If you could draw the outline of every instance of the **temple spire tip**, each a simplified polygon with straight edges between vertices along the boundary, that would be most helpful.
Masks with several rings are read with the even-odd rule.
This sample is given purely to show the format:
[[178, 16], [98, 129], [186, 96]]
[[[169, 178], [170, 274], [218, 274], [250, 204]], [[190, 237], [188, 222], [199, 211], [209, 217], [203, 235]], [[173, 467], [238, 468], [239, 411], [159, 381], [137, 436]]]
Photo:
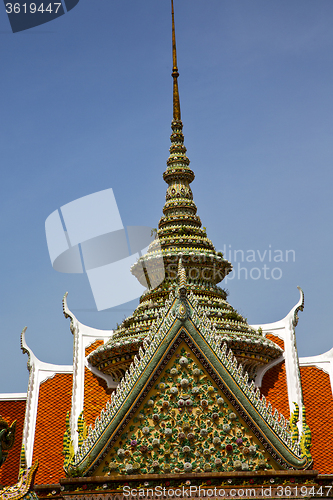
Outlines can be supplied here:
[[181, 120], [180, 102], [179, 98], [178, 83], [178, 78], [179, 74], [177, 64], [176, 40], [175, 35], [174, 11], [173, 0], [171, 0], [172, 24], [172, 43], [173, 65], [172, 73], [173, 81], [173, 120]]

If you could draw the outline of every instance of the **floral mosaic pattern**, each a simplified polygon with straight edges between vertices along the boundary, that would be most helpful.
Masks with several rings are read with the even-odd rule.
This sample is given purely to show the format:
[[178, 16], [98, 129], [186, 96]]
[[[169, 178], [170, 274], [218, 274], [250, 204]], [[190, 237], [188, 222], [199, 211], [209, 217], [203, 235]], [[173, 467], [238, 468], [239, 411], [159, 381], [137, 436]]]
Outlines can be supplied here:
[[182, 348], [178, 350], [171, 367], [165, 370], [157, 382], [154, 392], [140, 409], [128, 431], [122, 435], [103, 470], [108, 475], [118, 474], [202, 472], [219, 471], [248, 471], [272, 469], [268, 456], [257, 442], [219, 390], [213, 383], [191, 353]]

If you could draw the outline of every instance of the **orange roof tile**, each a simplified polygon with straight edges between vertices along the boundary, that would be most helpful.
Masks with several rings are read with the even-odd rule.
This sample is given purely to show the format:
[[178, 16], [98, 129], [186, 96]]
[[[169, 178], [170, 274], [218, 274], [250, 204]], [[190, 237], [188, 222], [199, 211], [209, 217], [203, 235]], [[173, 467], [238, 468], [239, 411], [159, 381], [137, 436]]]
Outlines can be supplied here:
[[280, 347], [284, 350], [284, 341], [277, 336], [276, 336], [272, 334], [268, 333], [266, 336], [266, 338], [274, 342]]
[[98, 348], [99, 346], [104, 344], [104, 341], [102, 340], [97, 340], [95, 341], [87, 347], [85, 349], [85, 357], [86, 357], [92, 352]]
[[62, 454], [63, 444], [63, 438], [65, 430], [65, 420], [67, 411], [70, 411], [71, 406], [72, 384], [72, 374], [63, 374], [58, 374], [42, 383], [40, 386], [35, 435], [33, 458], [33, 463], [38, 458], [39, 464], [35, 482], [37, 484], [48, 484], [57, 483], [59, 479], [65, 476], [63, 469], [63, 464], [64, 458]]
[[94, 424], [96, 417], [99, 416], [101, 411], [105, 406], [107, 402], [110, 398], [110, 390], [107, 390], [107, 386], [105, 381], [101, 379], [96, 376], [85, 367], [84, 399], [84, 417], [87, 425]]
[[274, 366], [264, 374], [261, 387], [261, 392], [271, 404], [274, 410], [276, 408], [286, 419], [290, 419], [290, 414], [288, 396], [287, 384], [286, 377], [285, 362], [284, 361]]
[[[84, 396], [84, 417], [87, 425], [94, 424], [96, 417], [100, 415], [101, 410], [105, 407], [106, 403], [110, 398], [110, 390], [108, 390], [106, 382], [102, 379], [96, 376], [85, 367]], [[100, 345], [104, 343], [102, 340], [98, 340], [85, 349], [86, 356], [88, 355]]]
[[333, 437], [333, 403], [332, 392], [329, 375], [316, 367], [300, 367], [304, 403], [306, 410], [307, 423], [310, 428], [312, 436], [312, 442], [311, 453], [314, 461], [313, 468], [324, 474], [332, 474], [333, 468], [333, 451], [332, 447]]
[[10, 426], [15, 419], [16, 421], [16, 426], [15, 439], [13, 447], [9, 452], [7, 459], [0, 469], [0, 485], [12, 485], [16, 483], [18, 478], [19, 470], [21, 446], [22, 446], [22, 437], [25, 413], [26, 400], [9, 400], [7, 401], [0, 401], [0, 414]]

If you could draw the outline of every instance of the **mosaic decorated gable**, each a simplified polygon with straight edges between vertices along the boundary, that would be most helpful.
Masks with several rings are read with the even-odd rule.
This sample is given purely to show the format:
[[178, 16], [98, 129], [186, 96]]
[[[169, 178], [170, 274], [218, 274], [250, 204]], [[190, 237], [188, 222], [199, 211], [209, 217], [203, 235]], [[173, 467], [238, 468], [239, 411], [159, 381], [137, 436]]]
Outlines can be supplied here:
[[[192, 295], [179, 299], [171, 295], [165, 305], [165, 313], [153, 327], [136, 357], [95, 423], [95, 427], [89, 426], [88, 431], [77, 451], [71, 456], [65, 453], [65, 471], [70, 476], [91, 476], [99, 473], [122, 474], [121, 463], [128, 463], [128, 474], [139, 472], [143, 469], [162, 471], [159, 460], [169, 455], [158, 456], [158, 460], [153, 459], [158, 443], [139, 444], [139, 440], [149, 439], [139, 435], [139, 426], [155, 429], [158, 436], [148, 435], [153, 439], [167, 439], [165, 428], [174, 429], [168, 439], [176, 438], [180, 443], [178, 432], [182, 436], [182, 425], [177, 427], [177, 416], [197, 417], [191, 427], [194, 432], [193, 449], [185, 430], [185, 440], [177, 451], [185, 454], [182, 458], [183, 470], [190, 472], [202, 467], [207, 463], [189, 456], [193, 452], [204, 453], [204, 441], [209, 443], [208, 449], [214, 450], [214, 457], [221, 459], [221, 467], [247, 468], [246, 461], [251, 468], [272, 466], [262, 448], [254, 450], [259, 442], [281, 469], [306, 469], [311, 465], [310, 438], [299, 443], [296, 435], [292, 434], [289, 426], [284, 417], [272, 409], [271, 405], [254, 385], [248, 383], [248, 375], [225, 344], [221, 343], [204, 311], [198, 310], [196, 302]], [[220, 438], [219, 450], [217, 441], [211, 448], [209, 439]], [[112, 473], [108, 462], [119, 462]], [[305, 411], [302, 411], [303, 428], [306, 429]], [[140, 446], [154, 446], [142, 453]], [[223, 425], [230, 425], [229, 434], [223, 429]], [[255, 436], [259, 441], [251, 443], [250, 436]], [[151, 405], [149, 415], [143, 405]], [[230, 412], [236, 415], [235, 422], [230, 419]], [[114, 455], [115, 445], [122, 451]], [[162, 389], [159, 384], [173, 385]], [[210, 420], [214, 424], [211, 431], [208, 425]], [[179, 371], [179, 375], [170, 371], [174, 368]], [[186, 350], [186, 355], [180, 352], [181, 347]], [[188, 363], [183, 364], [182, 358], [188, 359]], [[223, 406], [216, 401], [223, 399]], [[153, 454], [150, 462], [149, 450]], [[241, 427], [237, 426], [241, 417]], [[211, 417], [216, 413], [219, 417]], [[161, 438], [161, 428], [164, 432]], [[132, 462], [128, 462], [130, 455]]]
[[157, 380], [154, 386], [106, 457], [94, 473], [94, 475], [114, 476], [128, 474], [199, 472], [278, 470], [282, 469], [271, 457], [215, 383], [200, 362], [183, 341]]

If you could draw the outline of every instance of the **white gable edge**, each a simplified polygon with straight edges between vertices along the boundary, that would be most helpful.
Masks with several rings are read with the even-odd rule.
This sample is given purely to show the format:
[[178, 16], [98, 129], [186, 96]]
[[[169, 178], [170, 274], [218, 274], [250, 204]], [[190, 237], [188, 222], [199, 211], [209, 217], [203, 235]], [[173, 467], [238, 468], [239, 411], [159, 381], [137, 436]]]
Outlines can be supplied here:
[[103, 340], [104, 344], [113, 334], [114, 330], [101, 330], [90, 327], [79, 322], [75, 315], [69, 309], [67, 303], [67, 292], [63, 298], [63, 311], [66, 318], [70, 318], [70, 328], [73, 335], [73, 378], [72, 399], [70, 419], [71, 437], [75, 452], [78, 448], [78, 439], [77, 424], [79, 416], [84, 407], [84, 368], [87, 367], [93, 373], [106, 381], [109, 387], [116, 387], [117, 383], [110, 377], [103, 375], [97, 369], [93, 370], [87, 361], [85, 355], [85, 349], [97, 340]]
[[303, 357], [299, 359], [300, 366], [305, 367], [309, 366], [315, 367], [323, 371], [329, 375], [331, 387], [332, 395], [333, 397], [333, 348], [328, 351], [319, 355], [308, 357]]
[[73, 374], [73, 366], [69, 365], [57, 365], [43, 362], [39, 360], [28, 346], [25, 339], [26, 328], [24, 328], [21, 334], [21, 348], [24, 353], [28, 354], [29, 358], [28, 363], [29, 375], [28, 390], [26, 396], [27, 401], [26, 406], [22, 440], [22, 444], [24, 444], [27, 463], [27, 466], [30, 467], [32, 463], [34, 442], [38, 405], [40, 384], [59, 373], [64, 373]]
[[255, 381], [256, 385], [261, 386], [263, 375], [271, 368], [284, 359], [285, 363], [287, 383], [289, 408], [291, 414], [294, 409], [294, 402], [297, 403], [301, 411], [303, 404], [303, 398], [298, 356], [296, 342], [295, 328], [297, 324], [298, 320], [297, 314], [299, 310], [303, 310], [304, 304], [304, 294], [300, 287], [298, 287], [300, 295], [299, 301], [289, 312], [283, 319], [272, 323], [266, 324], [251, 325], [251, 327], [256, 329], [261, 328], [264, 336], [270, 333], [277, 336], [284, 341], [284, 352], [282, 357], [275, 360], [259, 371]]

